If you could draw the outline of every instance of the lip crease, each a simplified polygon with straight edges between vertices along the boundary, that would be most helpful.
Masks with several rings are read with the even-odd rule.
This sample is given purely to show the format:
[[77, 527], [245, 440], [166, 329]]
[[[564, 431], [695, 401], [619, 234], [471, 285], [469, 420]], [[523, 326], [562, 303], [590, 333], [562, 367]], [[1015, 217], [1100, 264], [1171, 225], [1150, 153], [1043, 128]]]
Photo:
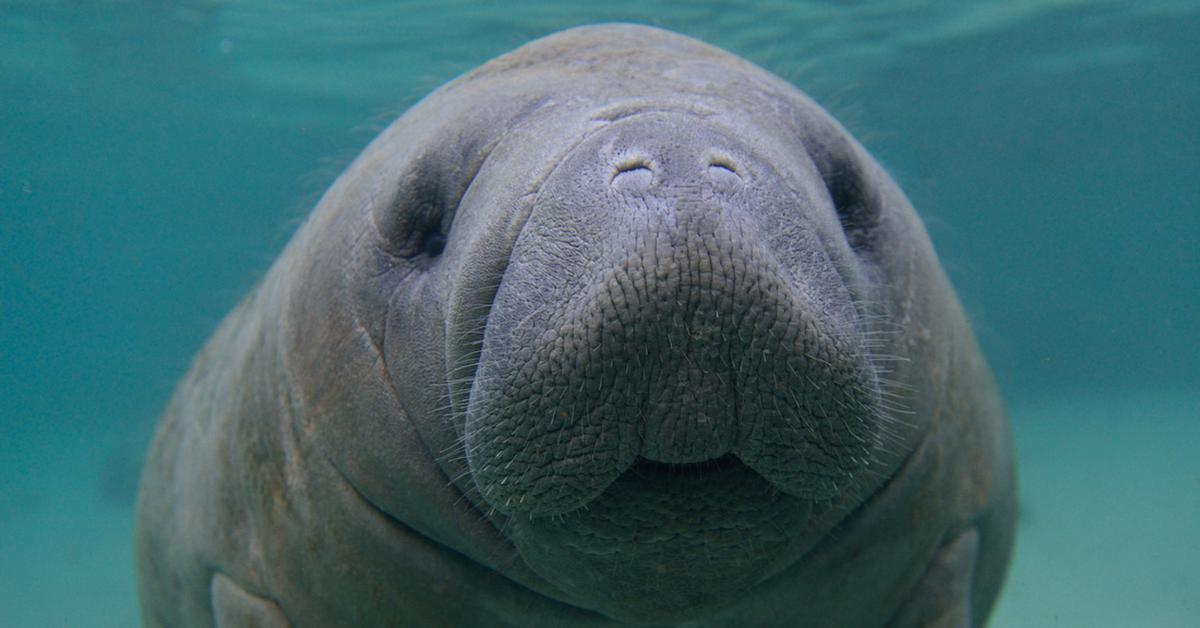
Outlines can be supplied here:
[[692, 463], [667, 463], [651, 460], [640, 456], [636, 458], [628, 471], [642, 477], [657, 476], [685, 475], [690, 476], [720, 472], [743, 464], [734, 454], [728, 453], [719, 457]]

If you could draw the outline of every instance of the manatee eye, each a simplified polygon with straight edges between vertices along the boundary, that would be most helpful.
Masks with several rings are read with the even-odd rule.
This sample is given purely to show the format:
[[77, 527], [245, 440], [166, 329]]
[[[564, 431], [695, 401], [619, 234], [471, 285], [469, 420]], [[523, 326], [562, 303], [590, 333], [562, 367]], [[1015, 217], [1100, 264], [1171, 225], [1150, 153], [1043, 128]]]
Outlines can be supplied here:
[[865, 180], [860, 164], [851, 159], [835, 160], [826, 178], [826, 185], [838, 216], [840, 224], [850, 246], [856, 253], [863, 254], [870, 252], [874, 246], [874, 235], [881, 217], [881, 202], [875, 189]]
[[380, 249], [395, 259], [405, 260], [419, 271], [433, 268], [444, 251], [460, 205], [488, 153], [482, 152], [465, 156], [465, 161], [458, 165], [445, 162], [445, 146], [435, 143], [424, 153], [418, 154], [394, 168], [397, 176], [390, 184], [390, 198], [380, 193], [371, 210]]
[[435, 168], [414, 168], [411, 175], [397, 182], [395, 194], [389, 203], [379, 205], [373, 210], [378, 231], [385, 249], [395, 257], [409, 260], [417, 264], [419, 268], [427, 268], [444, 250], [447, 240], [448, 222], [453, 216], [448, 216], [449, 199], [443, 181]]
[[391, 211], [399, 217], [395, 221], [395, 227], [390, 240], [395, 248], [391, 249], [399, 256], [424, 265], [441, 255], [447, 243], [447, 225], [443, 224], [445, 217], [444, 203], [436, 196], [431, 194], [419, 202], [407, 208], [400, 206]]
[[439, 230], [434, 230], [425, 234], [423, 242], [423, 253], [431, 257], [435, 257], [440, 255], [444, 250], [446, 243], [446, 235]]

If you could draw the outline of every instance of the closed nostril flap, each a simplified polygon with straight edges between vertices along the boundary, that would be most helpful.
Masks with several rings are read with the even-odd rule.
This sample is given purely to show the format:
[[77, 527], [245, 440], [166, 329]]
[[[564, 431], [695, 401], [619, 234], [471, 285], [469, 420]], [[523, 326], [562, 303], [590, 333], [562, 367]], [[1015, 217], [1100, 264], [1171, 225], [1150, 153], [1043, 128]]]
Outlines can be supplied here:
[[736, 171], [725, 165], [713, 163], [709, 165], [706, 170], [707, 177], [712, 184], [714, 189], [720, 192], [728, 193], [737, 190], [743, 183], [742, 178], [738, 175]]
[[623, 193], [638, 193], [647, 191], [651, 186], [653, 182], [653, 173], [648, 167], [635, 167], [629, 169], [618, 171], [612, 178], [611, 185], [614, 190]]

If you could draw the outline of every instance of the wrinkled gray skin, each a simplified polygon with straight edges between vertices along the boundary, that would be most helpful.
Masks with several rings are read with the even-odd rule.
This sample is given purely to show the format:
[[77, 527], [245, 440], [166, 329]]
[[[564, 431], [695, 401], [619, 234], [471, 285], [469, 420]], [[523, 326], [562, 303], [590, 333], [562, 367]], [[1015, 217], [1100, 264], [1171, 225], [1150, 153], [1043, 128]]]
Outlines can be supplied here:
[[333, 186], [258, 288], [230, 315], [201, 353], [166, 413], [147, 462], [138, 512], [138, 568], [145, 621], [154, 626], [606, 625], [964, 626], [982, 624], [1000, 587], [1013, 538], [1014, 488], [1006, 423], [990, 375], [916, 214], [894, 182], [833, 119], [793, 87], [738, 58], [693, 40], [651, 28], [609, 25], [570, 30], [529, 44], [443, 87], [391, 125]]

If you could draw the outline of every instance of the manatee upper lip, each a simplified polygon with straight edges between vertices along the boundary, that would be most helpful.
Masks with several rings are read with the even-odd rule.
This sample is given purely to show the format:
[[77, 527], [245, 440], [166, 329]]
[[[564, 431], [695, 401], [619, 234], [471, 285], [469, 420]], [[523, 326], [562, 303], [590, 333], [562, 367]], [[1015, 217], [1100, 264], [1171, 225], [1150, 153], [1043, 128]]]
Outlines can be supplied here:
[[[852, 485], [854, 471], [871, 456], [877, 394], [872, 367], [852, 344], [843, 346], [839, 336], [813, 332], [815, 323], [802, 319], [770, 332], [742, 332], [741, 325], [757, 326], [759, 304], [725, 319], [697, 309], [691, 322], [677, 322], [678, 295], [667, 297], [662, 314], [628, 322], [594, 318], [593, 307], [609, 298], [598, 293], [557, 312], [546, 330], [528, 338], [488, 339], [500, 359], [484, 351], [470, 395], [465, 442], [474, 479], [485, 500], [502, 511], [560, 515], [586, 506], [630, 470], [705, 472], [729, 463], [743, 464], [779, 489], [801, 497], [828, 498]], [[672, 438], [692, 439], [700, 449], [686, 456]], [[695, 336], [691, 329], [709, 319], [718, 331]], [[600, 329], [591, 329], [583, 320], [604, 320]], [[644, 355], [650, 338], [656, 339], [657, 347]], [[770, 294], [785, 294], [782, 289], [768, 288]]]

